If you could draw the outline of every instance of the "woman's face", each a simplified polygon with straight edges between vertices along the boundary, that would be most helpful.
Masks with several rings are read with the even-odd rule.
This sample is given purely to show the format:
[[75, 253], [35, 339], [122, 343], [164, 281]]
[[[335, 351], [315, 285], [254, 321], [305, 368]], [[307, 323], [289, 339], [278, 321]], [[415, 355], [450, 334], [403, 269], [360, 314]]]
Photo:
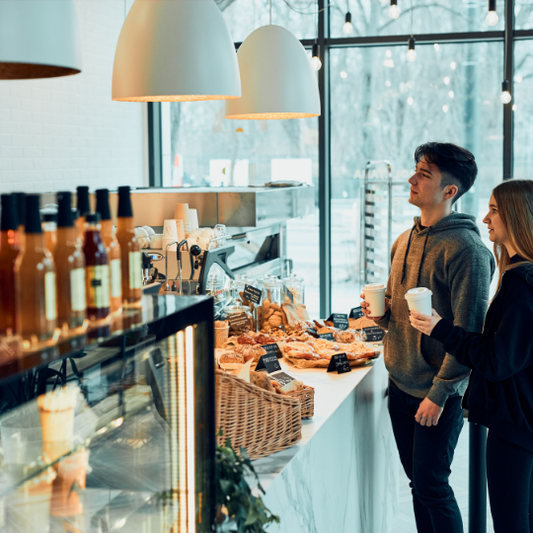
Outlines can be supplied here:
[[491, 242], [505, 245], [509, 240], [506, 228], [500, 216], [495, 198], [492, 194], [489, 203], [489, 212], [482, 221], [487, 224], [489, 231], [489, 238]]

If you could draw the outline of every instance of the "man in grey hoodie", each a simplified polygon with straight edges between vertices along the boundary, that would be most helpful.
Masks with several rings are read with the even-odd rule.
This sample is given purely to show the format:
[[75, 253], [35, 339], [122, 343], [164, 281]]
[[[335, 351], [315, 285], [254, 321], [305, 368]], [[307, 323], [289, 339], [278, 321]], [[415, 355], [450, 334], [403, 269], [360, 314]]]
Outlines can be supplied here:
[[[432, 291], [432, 306], [443, 318], [470, 331], [481, 331], [488, 304], [490, 282], [495, 269], [494, 257], [481, 240], [475, 217], [452, 211], [453, 203], [473, 185], [478, 171], [474, 156], [467, 150], [453, 144], [431, 142], [420, 146], [415, 150], [416, 171], [408, 181], [411, 185], [409, 202], [421, 209], [421, 216], [415, 218], [413, 227], [398, 237], [391, 250], [391, 272], [387, 287], [386, 314], [382, 317], [370, 317], [387, 332], [384, 338], [384, 356], [389, 375], [389, 412], [402, 464], [411, 483], [415, 516], [418, 533], [463, 533], [463, 526], [460, 512], [448, 480], [454, 452], [463, 423], [461, 400], [468, 382], [469, 370], [444, 351], [443, 345], [411, 327], [405, 292], [416, 287], [426, 287]], [[367, 302], [362, 302], [363, 311], [368, 317]]]

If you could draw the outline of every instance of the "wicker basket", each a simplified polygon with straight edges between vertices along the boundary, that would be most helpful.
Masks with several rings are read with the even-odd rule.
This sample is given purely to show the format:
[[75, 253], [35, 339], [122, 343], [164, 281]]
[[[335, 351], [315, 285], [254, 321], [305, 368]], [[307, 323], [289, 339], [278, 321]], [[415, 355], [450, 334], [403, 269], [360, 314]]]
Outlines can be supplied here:
[[301, 438], [301, 418], [302, 402], [297, 398], [293, 398], [266, 391], [254, 385], [247, 383], [231, 374], [216, 370], [216, 426], [222, 429], [222, 436], [218, 437], [218, 441], [221, 446], [229, 438], [235, 451], [244, 447], [252, 460], [263, 457], [290, 447], [297, 443]]
[[286, 393], [286, 395], [294, 398], [298, 398], [301, 402], [301, 418], [309, 418], [313, 417], [314, 413], [314, 399], [315, 391], [313, 387], [308, 386], [304, 386], [304, 389], [297, 391]]

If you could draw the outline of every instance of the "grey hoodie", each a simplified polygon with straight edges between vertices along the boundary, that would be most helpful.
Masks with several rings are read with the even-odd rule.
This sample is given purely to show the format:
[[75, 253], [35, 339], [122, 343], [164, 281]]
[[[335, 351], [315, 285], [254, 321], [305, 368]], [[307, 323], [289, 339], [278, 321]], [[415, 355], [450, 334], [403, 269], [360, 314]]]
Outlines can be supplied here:
[[419, 398], [427, 397], [442, 408], [448, 396], [462, 395], [466, 388], [470, 369], [459, 364], [454, 357], [446, 353], [441, 343], [413, 328], [410, 323], [408, 306], [404, 296], [407, 291], [416, 287], [428, 287], [432, 292], [432, 306], [440, 316], [456, 325], [473, 332], [481, 331], [489, 300], [489, 287], [495, 268], [494, 257], [481, 240], [474, 216], [454, 212], [427, 229], [421, 227], [419, 217], [415, 218], [413, 228], [399, 236], [391, 249], [391, 270], [386, 295], [391, 299], [389, 312], [377, 324], [388, 331], [384, 337], [385, 363], [393, 382], [406, 393]]

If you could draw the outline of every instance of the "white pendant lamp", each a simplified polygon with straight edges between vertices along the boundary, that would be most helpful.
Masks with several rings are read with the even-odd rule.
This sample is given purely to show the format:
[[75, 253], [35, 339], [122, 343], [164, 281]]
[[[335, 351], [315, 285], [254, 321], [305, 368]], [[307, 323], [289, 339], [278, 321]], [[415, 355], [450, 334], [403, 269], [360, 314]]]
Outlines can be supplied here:
[[285, 119], [315, 117], [321, 114], [320, 98], [316, 76], [306, 52], [302, 45], [291, 32], [279, 26], [268, 25], [255, 30], [241, 45], [237, 54], [241, 76], [243, 98], [226, 102], [226, 119]]
[[76, 13], [72, 0], [0, 0], [0, 79], [23, 79], [46, 78], [78, 74], [81, 70], [81, 53], [78, 41]]
[[148, 102], [214, 100], [236, 98], [242, 96], [238, 64], [234, 45], [220, 10], [213, 0], [135, 0], [126, 18], [117, 43], [113, 71], [112, 98], [119, 101]]

